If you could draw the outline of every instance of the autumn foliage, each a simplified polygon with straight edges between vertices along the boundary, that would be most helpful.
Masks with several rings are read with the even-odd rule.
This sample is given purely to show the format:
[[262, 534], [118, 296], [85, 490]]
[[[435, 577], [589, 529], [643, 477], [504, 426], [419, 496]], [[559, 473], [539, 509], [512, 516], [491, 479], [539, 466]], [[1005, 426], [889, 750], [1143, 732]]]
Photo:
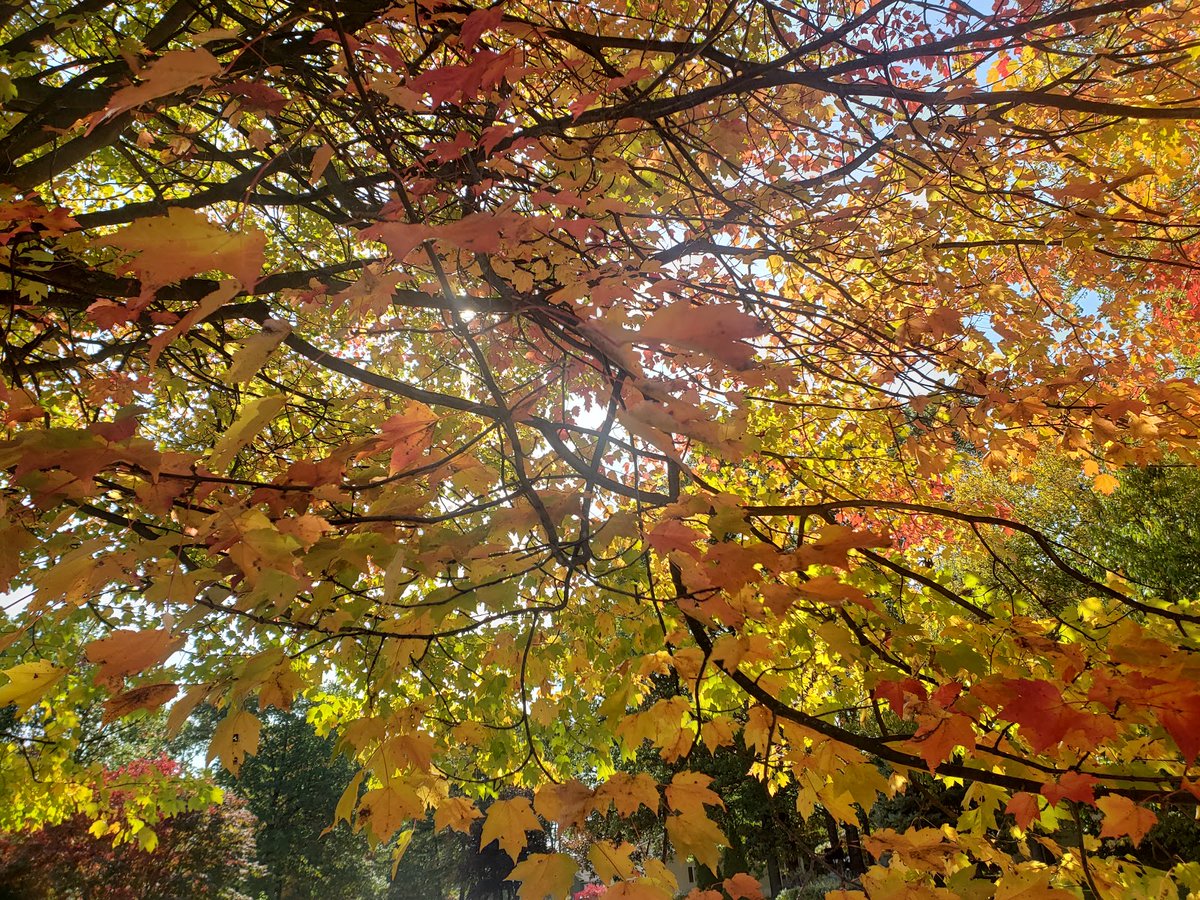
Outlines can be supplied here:
[[[754, 880], [730, 868], [727, 805], [691, 763], [700, 754], [745, 748], [770, 792], [794, 791], [796, 810], [858, 829], [921, 780], [964, 790], [943, 827], [877, 828], [861, 837], [871, 865], [851, 889], [873, 896], [964, 897], [985, 884], [1000, 896], [1147, 896], [1200, 887], [1200, 862], [1135, 855], [1154, 824], [1200, 798], [1199, 598], [1159, 593], [1033, 514], [1039, 460], [1062, 461], [1076, 491], [1106, 497], [1141, 466], [1195, 466], [1200, 392], [1185, 356], [1194, 272], [1200, 10], [1193, 1], [882, 2], [451, 2], [33, 2], [0, 9], [0, 290], [4, 335], [0, 390], [0, 581], [9, 588], [0, 701], [15, 707], [0, 759], [12, 829], [96, 809], [95, 782], [73, 751], [93, 730], [162, 713], [175, 732], [203, 702], [223, 711], [208, 755], [235, 774], [259, 744], [260, 711], [306, 697], [314, 720], [360, 768], [336, 815], [381, 842], [420, 819], [499, 843], [526, 899], [568, 895], [581, 861], [566, 852], [524, 853], [531, 832], [581, 830], [596, 816], [657, 816], [675, 853], [709, 866], [734, 897]], [[661, 859], [633, 851], [588, 857], [613, 898], [669, 898], [679, 887]], [[668, 777], [630, 768], [649, 750]]]
[[[4, 835], [0, 840], [0, 881], [7, 896], [35, 899], [67, 895], [93, 896], [99, 888], [111, 900], [142, 900], [152, 896], [225, 897], [224, 888], [253, 871], [253, 818], [237, 800], [206, 799], [200, 790], [183, 796], [184, 804], [151, 826], [144, 825], [133, 840], [111, 841], [109, 823], [81, 811], [61, 822], [32, 831]], [[135, 785], [149, 773], [179, 778], [180, 765], [165, 758], [141, 760], [104, 773], [106, 782], [115, 787], [104, 812], [119, 819], [138, 816], [138, 791], [119, 787], [123, 784]]]

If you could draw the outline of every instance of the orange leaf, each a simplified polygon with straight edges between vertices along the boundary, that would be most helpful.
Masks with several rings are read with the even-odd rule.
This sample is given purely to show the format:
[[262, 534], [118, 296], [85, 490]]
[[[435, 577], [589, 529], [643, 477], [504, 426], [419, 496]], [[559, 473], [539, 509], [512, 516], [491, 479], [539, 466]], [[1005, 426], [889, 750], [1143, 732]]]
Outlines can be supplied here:
[[203, 213], [192, 209], [172, 208], [165, 217], [146, 217], [95, 243], [115, 247], [125, 253], [135, 254], [135, 258], [124, 266], [124, 270], [135, 274], [142, 284], [138, 302], [142, 306], [150, 302], [158, 288], [216, 268], [236, 277], [243, 289], [249, 289], [257, 282], [263, 262], [266, 240], [265, 235], [244, 224], [236, 233], [210, 221]]
[[223, 66], [208, 50], [199, 48], [191, 50], [175, 50], [165, 53], [140, 73], [140, 83], [122, 88], [115, 92], [102, 112], [91, 117], [88, 133], [104, 121], [156, 99], [178, 93], [191, 87], [208, 82], [223, 72]]
[[577, 780], [573, 779], [561, 784], [546, 784], [537, 789], [534, 806], [537, 812], [548, 820], [567, 826], [580, 826], [593, 807], [594, 792]]
[[175, 697], [178, 692], [178, 686], [173, 683], [159, 683], [135, 688], [108, 699], [105, 703], [102, 724], [106, 724], [140, 709], [149, 710], [157, 709]]
[[736, 370], [747, 370], [753, 363], [757, 351], [744, 340], [765, 334], [767, 330], [759, 320], [734, 306], [723, 304], [695, 305], [683, 300], [658, 310], [644, 322], [632, 338], [638, 342], [665, 343], [684, 349], [696, 351], [719, 361]]
[[1029, 825], [1038, 815], [1038, 801], [1037, 796], [1029, 792], [1020, 792], [1013, 795], [1006, 806], [1005, 812], [1014, 817], [1017, 825], [1022, 831], [1028, 830]]
[[434, 815], [434, 827], [439, 831], [446, 828], [466, 834], [470, 833], [472, 822], [482, 816], [472, 800], [462, 797], [451, 797], [440, 801]]
[[140, 631], [124, 629], [115, 631], [107, 637], [88, 643], [84, 649], [87, 659], [100, 667], [95, 677], [96, 684], [106, 684], [113, 687], [119, 686], [125, 676], [141, 672], [166, 660], [168, 656], [183, 644], [182, 638], [173, 638], [167, 629]]
[[724, 880], [722, 886], [732, 900], [762, 900], [761, 886], [757, 879], [745, 873], [738, 873]]
[[1117, 837], [1128, 836], [1136, 847], [1153, 825], [1158, 821], [1155, 813], [1138, 805], [1129, 799], [1118, 795], [1109, 795], [1099, 799], [1096, 804], [1104, 813], [1104, 819], [1100, 837]]

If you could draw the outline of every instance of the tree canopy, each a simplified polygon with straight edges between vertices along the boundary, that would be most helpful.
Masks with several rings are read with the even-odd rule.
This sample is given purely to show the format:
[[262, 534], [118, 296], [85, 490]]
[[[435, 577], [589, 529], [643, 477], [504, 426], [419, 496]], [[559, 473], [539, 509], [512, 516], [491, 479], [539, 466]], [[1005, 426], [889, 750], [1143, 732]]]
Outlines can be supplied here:
[[[524, 851], [531, 832], [576, 828], [594, 813], [658, 816], [675, 851], [717, 871], [729, 839], [714, 819], [723, 802], [688, 758], [734, 745], [754, 758], [747, 776], [855, 829], [918, 781], [961, 787], [952, 824], [873, 829], [861, 886], [868, 896], [1153, 896], [1176, 885], [1200, 890], [1200, 862], [1134, 852], [1156, 821], [1200, 796], [1191, 771], [1200, 750], [1200, 608], [1188, 559], [1167, 582], [1124, 550], [1155, 529], [1135, 526], [1119, 541], [1070, 520], [1118, 490], [1125, 470], [1195, 467], [1200, 390], [1193, 376], [1200, 288], [1195, 271], [1200, 6], [1188, 0], [1001, 0], [988, 4], [907, 0], [508, 0], [478, 8], [452, 0], [31, 1], [0, 6], [0, 376], [0, 582], [7, 585], [2, 702], [15, 706], [0, 759], [9, 828], [96, 812], [96, 772], [79, 748], [112, 722], [167, 707], [174, 730], [203, 702], [223, 710], [209, 753], [234, 775], [258, 747], [259, 711], [305, 698], [313, 722], [358, 768], [337, 815], [382, 843], [426, 816], [508, 852], [524, 899], [566, 895], [577, 871], [570, 855]], [[605, 867], [612, 897], [669, 898], [678, 886], [658, 858]], [[1126, 518], [1189, 511], [1179, 497], [1107, 508]], [[669, 767], [669, 780], [620, 766], [650, 746]], [[732, 897], [750, 889], [723, 870]]]

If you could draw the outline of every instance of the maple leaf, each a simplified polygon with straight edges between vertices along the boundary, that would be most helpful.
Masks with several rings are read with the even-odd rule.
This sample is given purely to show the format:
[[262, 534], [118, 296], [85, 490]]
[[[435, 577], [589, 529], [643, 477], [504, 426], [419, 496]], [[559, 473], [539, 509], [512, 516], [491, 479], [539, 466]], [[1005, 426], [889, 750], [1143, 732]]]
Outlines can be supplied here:
[[286, 407], [287, 399], [281, 394], [270, 394], [255, 398], [243, 404], [235, 420], [222, 434], [213, 447], [210, 457], [210, 463], [213, 469], [220, 471], [229, 467], [238, 451], [252, 440]]
[[460, 31], [460, 37], [463, 47], [469, 50], [473, 49], [483, 34], [496, 28], [500, 25], [503, 17], [503, 6], [498, 4], [492, 8], [474, 10], [466, 16]]
[[551, 821], [566, 826], [581, 826], [594, 805], [595, 791], [575, 779], [558, 784], [550, 783], [538, 787], [533, 805], [538, 814]]
[[105, 724], [128, 715], [137, 710], [155, 710], [173, 699], [178, 694], [178, 686], [173, 683], [161, 683], [137, 687], [109, 699], [105, 702], [102, 723]]
[[690, 812], [669, 816], [666, 821], [667, 834], [679, 855], [693, 857], [712, 871], [717, 871], [720, 859], [720, 847], [728, 845], [729, 841], [719, 826], [704, 813]]
[[405, 782], [397, 780], [386, 783], [383, 787], [367, 791], [359, 802], [356, 821], [356, 828], [367, 827], [378, 841], [386, 842], [407, 823], [422, 816], [425, 811], [424, 804], [414, 789]]
[[637, 328], [636, 337], [638, 341], [667, 343], [677, 347], [699, 351], [737, 370], [748, 369], [753, 363], [757, 351], [745, 340], [766, 334], [766, 328], [758, 319], [730, 305], [713, 305], [697, 306], [687, 302], [677, 302], [656, 311]]
[[603, 896], [605, 900], [670, 900], [673, 896], [672, 892], [656, 883], [642, 879], [620, 882], [609, 887]]
[[631, 844], [624, 842], [617, 844], [607, 841], [596, 841], [588, 848], [588, 858], [597, 876], [605, 883], [620, 879], [628, 879], [633, 877], [635, 867], [631, 857], [636, 848]]
[[381, 743], [373, 756], [376, 766], [385, 777], [392, 773], [410, 770], [421, 772], [429, 769], [435, 749], [435, 738], [430, 734], [423, 732], [394, 735]]
[[269, 319], [264, 322], [262, 331], [243, 340], [241, 347], [233, 356], [223, 379], [227, 384], [240, 384], [250, 381], [262, 368], [268, 358], [288, 336], [291, 330], [290, 324], [276, 320]]
[[67, 672], [67, 668], [57, 667], [44, 659], [16, 665], [4, 670], [3, 674], [8, 677], [8, 682], [0, 686], [0, 705], [15, 704], [17, 714], [22, 715], [42, 698]]
[[660, 800], [658, 786], [652, 777], [645, 773], [634, 773], [616, 772], [595, 790], [596, 809], [601, 812], [605, 812], [611, 802], [619, 814], [626, 817], [634, 815], [643, 805], [657, 816], [659, 810]]
[[850, 568], [848, 552], [855, 549], [884, 548], [892, 546], [892, 540], [886, 536], [867, 530], [858, 530], [842, 525], [830, 523], [823, 526], [815, 533], [813, 539], [796, 550], [795, 557], [798, 568], [806, 568], [812, 565], [827, 565], [846, 569]]
[[1097, 799], [1096, 804], [1104, 814], [1104, 818], [1100, 837], [1129, 837], [1135, 847], [1139, 845], [1146, 834], [1158, 820], [1155, 813], [1140, 806], [1130, 799], [1117, 795], [1108, 795]]
[[568, 895], [577, 873], [577, 864], [571, 857], [560, 853], [552, 854], [532, 854], [525, 860], [516, 865], [505, 880], [521, 882], [518, 894], [521, 900], [560, 900]]
[[472, 823], [482, 815], [472, 801], [463, 797], [450, 797], [440, 801], [434, 814], [434, 820], [435, 828], [439, 831], [446, 828], [466, 834], [470, 833]]
[[265, 113], [271, 116], [278, 116], [287, 107], [288, 97], [278, 90], [260, 81], [239, 80], [225, 83], [220, 86], [220, 91], [237, 100], [239, 107], [245, 110]]
[[284, 664], [273, 668], [260, 686], [258, 700], [258, 704], [260, 711], [268, 706], [272, 706], [285, 711], [289, 709], [295, 696], [305, 685], [304, 679], [294, 671], [290, 665]]
[[115, 233], [97, 241], [99, 245], [115, 247], [126, 254], [134, 254], [134, 259], [125, 265], [125, 270], [134, 273], [141, 283], [140, 304], [148, 303], [159, 288], [203, 272], [219, 269], [235, 277], [243, 289], [251, 289], [257, 281], [262, 267], [266, 238], [263, 233], [252, 227], [243, 227], [236, 234], [210, 221], [201, 211], [175, 207], [166, 216], [141, 219]]
[[176, 323], [166, 331], [152, 339], [150, 343], [149, 363], [151, 367], [155, 367], [162, 352], [174, 339], [188, 332], [192, 327], [217, 311], [239, 293], [242, 284], [235, 279], [226, 279], [216, 288], [204, 297]]
[[257, 717], [245, 710], [233, 710], [218, 723], [209, 746], [207, 757], [209, 763], [219, 757], [227, 770], [236, 777], [247, 756], [256, 755], [260, 737], [261, 723]]
[[542, 831], [541, 826], [530, 805], [529, 800], [523, 797], [517, 797], [507, 800], [496, 800], [489, 808], [482, 830], [480, 842], [480, 850], [495, 841], [515, 862], [527, 843], [527, 832]]
[[968, 716], [955, 714], [943, 719], [928, 717], [918, 717], [919, 727], [913, 738], [921, 756], [925, 761], [931, 772], [952, 755], [956, 747], [962, 747], [968, 751], [973, 750], [977, 741], [973, 722]]
[[874, 601], [861, 589], [843, 582], [835, 575], [819, 575], [802, 582], [798, 586], [798, 590], [803, 594], [839, 607], [845, 603], [853, 603], [870, 610], [875, 608]]
[[168, 629], [139, 631], [128, 629], [119, 629], [104, 638], [93, 641], [85, 645], [84, 652], [89, 661], [99, 666], [95, 679], [96, 684], [118, 687], [127, 675], [135, 674], [162, 663], [183, 644], [183, 638], [173, 636]]
[[1165, 698], [1162, 704], [1163, 708], [1160, 717], [1162, 724], [1179, 748], [1187, 763], [1192, 763], [1200, 752], [1200, 696], [1189, 693], [1183, 695]]
[[411, 402], [403, 412], [394, 415], [381, 424], [379, 437], [375, 441], [373, 451], [391, 449], [389, 474], [395, 474], [410, 467], [420, 458], [427, 453], [430, 446], [432, 429], [439, 419], [426, 405], [416, 402]]
[[701, 773], [685, 771], [676, 774], [665, 790], [668, 807], [679, 814], [705, 816], [704, 805], [711, 805], [725, 808], [721, 798], [707, 787], [714, 781], [711, 777]]
[[722, 887], [732, 900], [762, 900], [762, 890], [758, 880], [745, 873], [738, 873], [722, 881]]
[[222, 73], [223, 67], [210, 52], [202, 48], [168, 51], [145, 68], [139, 75], [140, 83], [121, 88], [113, 94], [103, 111], [91, 117], [88, 133], [104, 121], [157, 99], [178, 93], [189, 88], [207, 83]]
[[1094, 788], [1099, 781], [1093, 776], [1075, 772], [1065, 772], [1058, 779], [1056, 783], [1047, 783], [1042, 786], [1041, 793], [1052, 806], [1057, 805], [1063, 798], [1079, 803], [1095, 803]]
[[1039, 814], [1038, 800], [1036, 795], [1028, 792], [1018, 792], [1012, 796], [1006, 805], [1005, 811], [1014, 817], [1017, 827], [1024, 831], [1028, 830], [1030, 824]]
[[[1065, 701], [1060, 690], [1045, 680], [1009, 679], [999, 686], [998, 696], [1002, 701], [1001, 715], [1021, 726], [1022, 733], [1036, 753], [1069, 739], [1079, 746], [1093, 746], [1114, 733], [1115, 729], [1111, 719], [1076, 709]], [[978, 687], [974, 693], [984, 694]]]

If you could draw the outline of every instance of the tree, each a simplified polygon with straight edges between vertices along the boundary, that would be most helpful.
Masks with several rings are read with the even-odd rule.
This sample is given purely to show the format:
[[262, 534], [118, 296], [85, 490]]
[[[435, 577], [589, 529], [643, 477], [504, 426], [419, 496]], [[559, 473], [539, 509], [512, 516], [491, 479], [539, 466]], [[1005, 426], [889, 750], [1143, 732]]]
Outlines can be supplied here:
[[[1200, 749], [1195, 610], [1185, 596], [1146, 596], [1073, 554], [1037, 523], [972, 505], [960, 488], [981, 466], [1019, 478], [1047, 447], [1066, 455], [1103, 494], [1120, 468], [1194, 457], [1198, 385], [1172, 362], [1173, 337], [1152, 315], [1161, 287], [1195, 271], [1195, 5], [1131, 0], [932, 5], [896, 0], [500, 4], [187, 0], [175, 3], [35, 0], [0, 12], [4, 285], [2, 576], [17, 596], [0, 698], [24, 716], [9, 738], [4, 773], [46, 815], [64, 815], [87, 801], [43, 786], [72, 779], [79, 702], [105, 692], [111, 718], [170, 704], [174, 727], [206, 700], [224, 711], [209, 753], [235, 774], [258, 748], [260, 710], [309, 696], [364, 772], [339, 814], [383, 842], [434, 807], [440, 827], [479, 828], [515, 863], [539, 821], [520, 796], [473, 805], [508, 783], [537, 788], [535, 810], [560, 829], [609, 810], [660, 815], [675, 846], [708, 860], [727, 839], [712, 818], [722, 801], [686, 763], [694, 745], [747, 747], [766, 786], [794, 785], [799, 808], [848, 824], [925, 773], [965, 785], [955, 830], [881, 828], [862, 840], [876, 863], [861, 878], [867, 892], [964, 893], [983, 876], [1009, 891], [1153, 894], [1196, 881], [1192, 863], [1129, 864], [1108, 851], [1142, 836], [1167, 805], [1197, 802], [1189, 768]], [[1017, 611], [954, 577], [1008, 532], [1023, 534], [1069, 585], [1059, 600]], [[513, 869], [527, 896], [565, 895], [575, 872], [567, 855], [535, 852]], [[616, 772], [613, 757], [649, 745], [679, 770], [665, 786]], [[653, 860], [619, 875], [625, 897], [663, 897], [674, 886]], [[80, 650], [56, 638], [87, 620], [98, 634]], [[642, 705], [663, 676], [681, 689]]]
[[[152, 830], [142, 830], [140, 840], [117, 842], [105, 827], [97, 828], [91, 815], [78, 814], [60, 823], [33, 831], [4, 835], [0, 840], [0, 896], [22, 900], [63, 897], [105, 897], [114, 900], [140, 900], [147, 897], [206, 897], [241, 900], [255, 870], [254, 857], [253, 817], [236, 798], [178, 812], [156, 823]], [[180, 766], [164, 758], [131, 764], [108, 773], [116, 783], [149, 769], [178, 776]], [[118, 792], [115, 806], [137, 801], [133, 792]]]
[[261, 871], [248, 883], [252, 895], [283, 900], [289, 898], [356, 899], [383, 895], [390, 863], [386, 854], [372, 855], [363, 835], [354, 835], [346, 826], [330, 829], [339, 799], [355, 779], [356, 767], [346, 758], [337, 754], [333, 737], [320, 737], [306, 718], [306, 709], [298, 708], [287, 712], [271, 709], [262, 718], [262, 729], [257, 754], [247, 759], [236, 779], [223, 770], [217, 780], [230, 792], [241, 796], [255, 819], [255, 858]]

